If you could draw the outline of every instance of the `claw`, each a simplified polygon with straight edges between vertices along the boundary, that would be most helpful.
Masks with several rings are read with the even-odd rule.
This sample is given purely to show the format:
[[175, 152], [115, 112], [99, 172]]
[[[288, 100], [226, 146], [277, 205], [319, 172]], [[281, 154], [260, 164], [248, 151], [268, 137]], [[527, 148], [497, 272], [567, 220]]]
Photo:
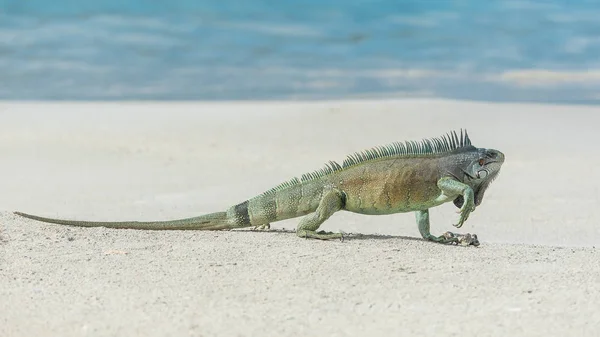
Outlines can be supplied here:
[[474, 245], [472, 246], [477, 246], [481, 245], [476, 234], [472, 234], [468, 233], [464, 234], [456, 234], [451, 232], [447, 232], [443, 234], [443, 237], [450, 242], [451, 241], [452, 241], [458, 245], [463, 246], [467, 246]]
[[471, 245], [475, 246], [479, 246], [480, 245], [480, 241], [479, 243], [477, 236], [478, 235], [472, 234], [468, 243], [466, 246]]
[[447, 231], [448, 232], [443, 233], [443, 237], [448, 240], [454, 238], [455, 236], [455, 234], [451, 232]]
[[342, 242], [344, 242], [344, 235], [346, 235], [346, 233], [341, 230], [339, 231], [340, 233], [340, 237], [341, 235], [340, 240]]
[[472, 240], [472, 239], [471, 235], [467, 233], [468, 234], [466, 234], [460, 238], [459, 239], [457, 243], [462, 246], [467, 246], [471, 244]]
[[270, 228], [270, 223], [266, 223], [268, 224], [263, 224], [255, 226], [252, 230], [252, 231], [263, 230], [269, 230]]

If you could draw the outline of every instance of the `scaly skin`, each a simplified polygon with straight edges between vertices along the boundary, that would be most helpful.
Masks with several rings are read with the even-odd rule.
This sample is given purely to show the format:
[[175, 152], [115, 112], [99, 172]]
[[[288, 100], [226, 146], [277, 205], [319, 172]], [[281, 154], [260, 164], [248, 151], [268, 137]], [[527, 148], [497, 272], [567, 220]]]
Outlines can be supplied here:
[[226, 212], [219, 212], [181, 220], [151, 222], [104, 222], [65, 220], [40, 217], [19, 212], [14, 213], [35, 220], [72, 226], [122, 228], [152, 230], [176, 229], [181, 230], [216, 230], [248, 227], [265, 228], [272, 222], [303, 216], [296, 230], [299, 237], [318, 239], [343, 239], [342, 233], [332, 233], [316, 232], [321, 224], [337, 211], [344, 210], [360, 214], [381, 215], [415, 211], [419, 231], [424, 239], [441, 243], [454, 243], [464, 245], [480, 245], [476, 235], [447, 233], [437, 236], [430, 234], [429, 209], [452, 200], [459, 209], [460, 217], [456, 227], [460, 228], [482, 200], [484, 192], [498, 173], [504, 161], [504, 156], [499, 150], [476, 148], [470, 144], [469, 137], [461, 132], [460, 138], [455, 132], [447, 136], [418, 143], [408, 141], [405, 146], [396, 144], [369, 150], [349, 156], [343, 166], [332, 162], [324, 169], [287, 182], [275, 188], [229, 208]]

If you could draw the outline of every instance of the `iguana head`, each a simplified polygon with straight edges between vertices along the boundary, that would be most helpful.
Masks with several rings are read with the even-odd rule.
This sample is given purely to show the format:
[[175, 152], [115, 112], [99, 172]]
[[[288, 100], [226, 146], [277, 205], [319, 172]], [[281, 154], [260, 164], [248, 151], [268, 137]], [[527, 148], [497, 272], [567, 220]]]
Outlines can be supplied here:
[[[480, 205], [486, 190], [499, 173], [501, 167], [504, 162], [505, 157], [503, 153], [497, 150], [480, 148], [476, 148], [471, 151], [463, 153], [461, 172], [457, 177], [464, 183], [472, 187], [474, 194], [474, 201], [476, 206]], [[454, 200], [454, 204], [460, 208], [464, 202], [461, 196]]]

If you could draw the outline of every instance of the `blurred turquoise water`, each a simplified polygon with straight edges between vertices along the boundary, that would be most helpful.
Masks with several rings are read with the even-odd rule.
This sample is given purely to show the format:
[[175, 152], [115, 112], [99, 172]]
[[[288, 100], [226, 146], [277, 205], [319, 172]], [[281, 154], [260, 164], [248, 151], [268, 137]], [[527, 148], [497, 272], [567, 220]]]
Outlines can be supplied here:
[[336, 0], [281, 1], [253, 0], [238, 1], [60, 0], [0, 0], [0, 99], [118, 100], [129, 99], [294, 99], [368, 97], [442, 97], [478, 100], [599, 103], [600, 96], [600, 2], [580, 0], [529, 1], [421, 0], [344, 1]]

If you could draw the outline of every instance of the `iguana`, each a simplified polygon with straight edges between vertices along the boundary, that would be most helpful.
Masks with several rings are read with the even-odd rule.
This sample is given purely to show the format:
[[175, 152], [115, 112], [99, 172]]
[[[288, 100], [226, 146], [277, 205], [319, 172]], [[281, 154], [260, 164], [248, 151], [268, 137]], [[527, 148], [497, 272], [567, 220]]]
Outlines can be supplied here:
[[505, 158], [503, 153], [493, 149], [477, 148], [473, 146], [466, 131], [461, 130], [459, 135], [454, 131], [440, 137], [415, 141], [398, 142], [376, 147], [349, 155], [341, 165], [331, 160], [321, 169], [287, 181], [265, 192], [231, 207], [224, 211], [179, 220], [142, 222], [133, 221], [107, 222], [67, 220], [48, 218], [17, 212], [21, 216], [39, 221], [74, 226], [119, 228], [153, 230], [218, 230], [248, 227], [267, 227], [273, 222], [303, 216], [297, 227], [296, 234], [304, 238], [324, 239], [343, 239], [343, 233], [317, 232], [321, 224], [337, 211], [343, 210], [362, 214], [379, 215], [414, 211], [420, 233], [424, 239], [442, 243], [455, 243], [465, 245], [479, 245], [477, 235], [446, 233], [440, 236], [430, 234], [429, 208], [451, 201], [459, 208], [460, 217], [455, 227], [460, 228], [475, 209], [482, 201], [485, 191], [497, 176]]

